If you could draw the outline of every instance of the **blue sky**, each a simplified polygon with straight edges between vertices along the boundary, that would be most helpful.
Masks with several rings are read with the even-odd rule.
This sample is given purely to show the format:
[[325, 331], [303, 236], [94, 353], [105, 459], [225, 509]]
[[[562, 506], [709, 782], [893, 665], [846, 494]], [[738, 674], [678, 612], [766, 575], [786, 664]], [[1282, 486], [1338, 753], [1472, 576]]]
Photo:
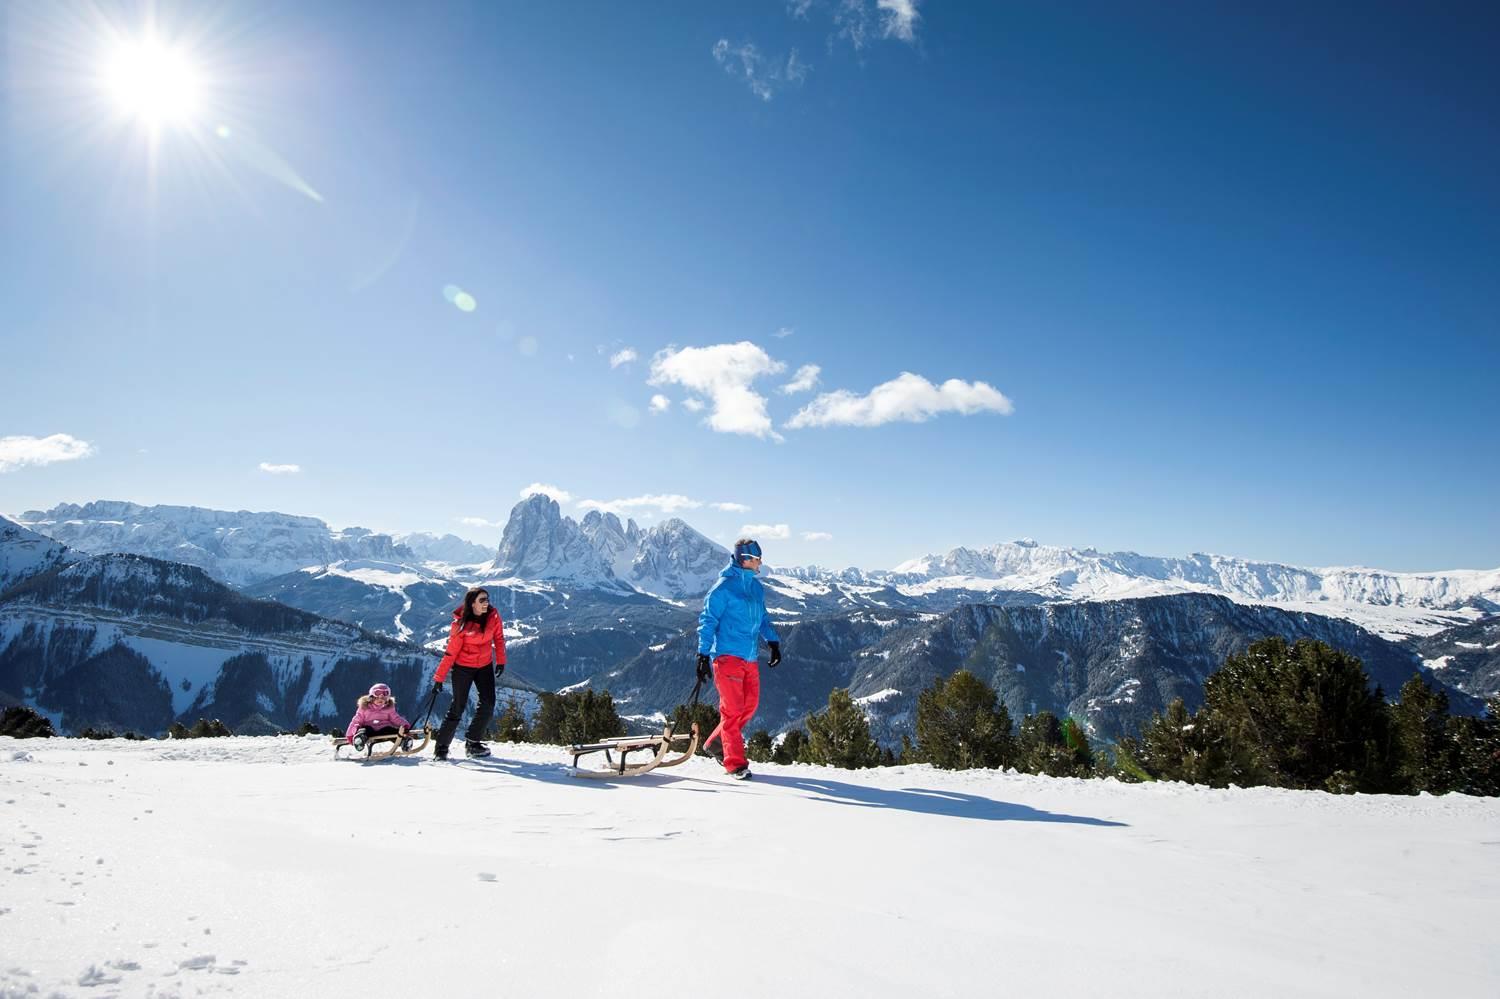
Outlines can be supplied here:
[[[1500, 20], [1494, 5], [1281, 5], [813, 3], [7, 5], [1, 14], [7, 80], [0, 154], [0, 511], [106, 498], [312, 514], [338, 525], [457, 533], [490, 543], [522, 491], [539, 482], [567, 493], [566, 513], [608, 504], [648, 525], [675, 513], [721, 541], [757, 524], [772, 562], [881, 567], [930, 551], [1018, 538], [1166, 555], [1206, 551], [1302, 564], [1414, 569], [1500, 566], [1500, 391], [1500, 73], [1491, 54]], [[192, 106], [152, 129], [149, 97], [123, 98], [119, 58], [150, 20], [164, 60], [181, 59]]]

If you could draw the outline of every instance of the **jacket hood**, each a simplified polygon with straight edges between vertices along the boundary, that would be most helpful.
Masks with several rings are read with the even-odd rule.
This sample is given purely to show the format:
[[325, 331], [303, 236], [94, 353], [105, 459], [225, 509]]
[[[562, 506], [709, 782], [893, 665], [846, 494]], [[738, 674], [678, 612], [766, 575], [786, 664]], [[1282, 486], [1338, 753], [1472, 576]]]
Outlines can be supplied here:
[[[359, 697], [357, 702], [357, 706], [362, 709], [370, 706], [373, 702], [370, 696], [367, 694]], [[388, 698], [386, 704], [387, 708], [394, 709], [396, 704], [396, 698], [393, 696]]]

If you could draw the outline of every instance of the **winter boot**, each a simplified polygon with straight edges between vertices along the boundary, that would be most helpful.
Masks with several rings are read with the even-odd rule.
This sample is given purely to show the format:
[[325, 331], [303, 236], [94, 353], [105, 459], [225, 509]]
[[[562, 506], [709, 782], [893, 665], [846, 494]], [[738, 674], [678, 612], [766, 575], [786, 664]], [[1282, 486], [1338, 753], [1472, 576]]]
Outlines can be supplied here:
[[361, 729], [356, 732], [351, 741], [351, 745], [356, 752], [360, 752], [365, 749], [367, 742], [367, 732]]
[[737, 768], [728, 772], [729, 777], [739, 780], [748, 780], [752, 778], [752, 774], [748, 765], [742, 765]]
[[434, 747], [434, 758], [437, 760], [447, 760], [449, 756], [449, 747], [445, 744], [439, 744]]
[[491, 755], [491, 751], [483, 742], [472, 740], [466, 740], [465, 745], [465, 752], [467, 757], [474, 758], [487, 757]]
[[721, 741], [703, 747], [705, 752], [722, 766], [724, 761], [724, 750]]

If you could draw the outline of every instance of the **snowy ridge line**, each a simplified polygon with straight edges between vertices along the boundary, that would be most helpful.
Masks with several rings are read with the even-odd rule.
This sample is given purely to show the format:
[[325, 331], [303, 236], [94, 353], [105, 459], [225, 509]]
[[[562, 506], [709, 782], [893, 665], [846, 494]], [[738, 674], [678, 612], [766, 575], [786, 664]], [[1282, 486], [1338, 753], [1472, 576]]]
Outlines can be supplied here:
[[[102, 624], [117, 627], [122, 633], [185, 645], [205, 648], [271, 651], [283, 654], [313, 651], [328, 654], [342, 654], [365, 646], [382, 657], [423, 656], [423, 650], [415, 646], [404, 648], [391, 639], [361, 631], [356, 626], [338, 622], [327, 622], [334, 627], [316, 627], [308, 632], [290, 633], [305, 636], [300, 639], [281, 639], [230, 629], [207, 622], [192, 625], [168, 623], [168, 619], [123, 614], [95, 607], [81, 609], [59, 607], [36, 603], [0, 605], [0, 621], [30, 617], [41, 623], [59, 622], [91, 627]], [[357, 634], [348, 638], [335, 638], [330, 633], [335, 629], [348, 629]]]

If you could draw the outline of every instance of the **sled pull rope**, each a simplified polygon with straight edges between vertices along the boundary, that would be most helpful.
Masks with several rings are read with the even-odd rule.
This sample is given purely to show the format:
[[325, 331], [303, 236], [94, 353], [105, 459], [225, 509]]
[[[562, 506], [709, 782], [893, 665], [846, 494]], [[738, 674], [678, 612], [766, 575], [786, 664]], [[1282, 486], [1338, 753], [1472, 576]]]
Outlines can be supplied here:
[[[687, 706], [686, 718], [690, 726], [694, 723], [694, 710], [699, 702], [699, 693], [703, 682], [702, 678], [698, 678], [693, 687]], [[668, 735], [675, 735], [675, 719], [668, 727]]]
[[426, 708], [423, 714], [422, 721], [417, 727], [424, 728], [428, 727], [428, 721], [433, 710], [438, 692], [438, 689], [435, 684], [428, 699]]

